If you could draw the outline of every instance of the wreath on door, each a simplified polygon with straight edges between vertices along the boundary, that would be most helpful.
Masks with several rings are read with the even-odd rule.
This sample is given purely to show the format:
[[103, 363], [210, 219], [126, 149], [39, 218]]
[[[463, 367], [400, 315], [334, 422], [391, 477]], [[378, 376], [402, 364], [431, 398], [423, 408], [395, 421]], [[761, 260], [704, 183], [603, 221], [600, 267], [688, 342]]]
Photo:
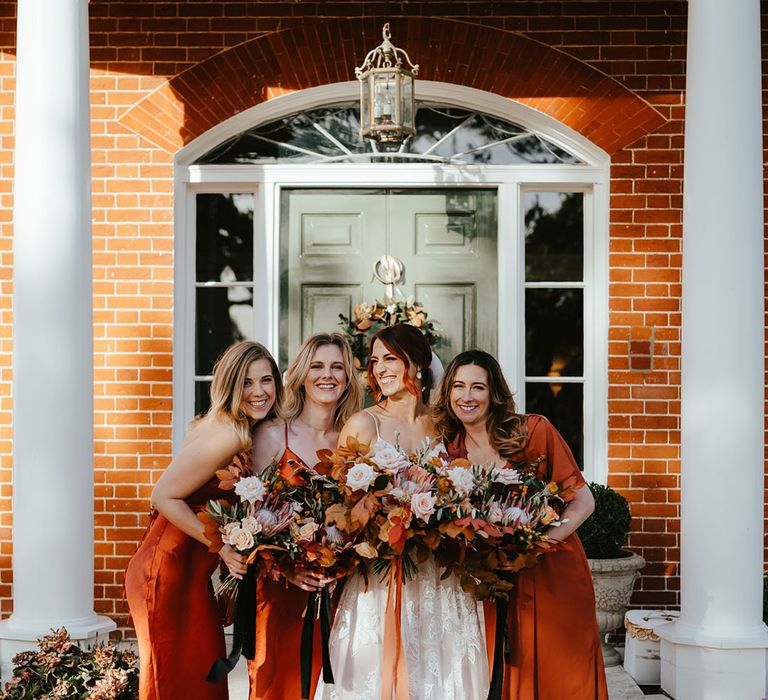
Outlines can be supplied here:
[[353, 351], [355, 367], [363, 373], [367, 368], [368, 360], [368, 349], [371, 337], [382, 328], [401, 323], [407, 323], [416, 327], [424, 334], [431, 347], [436, 346], [442, 337], [441, 331], [435, 322], [428, 319], [428, 312], [410, 296], [403, 300], [378, 300], [371, 304], [365, 302], [354, 306], [351, 317], [339, 314], [341, 330], [348, 337]]

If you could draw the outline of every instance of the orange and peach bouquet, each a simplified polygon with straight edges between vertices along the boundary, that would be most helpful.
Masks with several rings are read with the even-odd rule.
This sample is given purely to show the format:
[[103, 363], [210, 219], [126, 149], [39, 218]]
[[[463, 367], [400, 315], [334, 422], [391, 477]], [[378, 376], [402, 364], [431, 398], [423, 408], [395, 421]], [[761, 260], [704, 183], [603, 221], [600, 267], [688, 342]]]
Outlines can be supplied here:
[[[546, 531], [559, 525], [562, 507], [573, 496], [570, 490], [538, 476], [540, 459], [503, 466], [471, 464], [462, 453], [450, 455], [440, 446], [432, 450], [427, 442], [411, 456], [394, 446], [378, 444], [376, 450], [350, 436], [344, 446], [318, 452], [319, 462], [313, 469], [291, 463], [289, 477], [278, 464], [271, 464], [259, 476], [220, 472], [221, 488], [234, 490], [239, 499], [232, 506], [223, 501], [210, 501], [200, 517], [205, 521], [209, 540], [227, 543], [256, 566], [258, 575], [276, 577], [312, 569], [332, 578], [342, 578], [359, 567], [363, 574], [386, 575], [395, 561], [402, 565], [404, 577], [413, 577], [419, 564], [431, 556], [445, 569], [444, 576], [458, 575], [463, 588], [481, 599], [504, 599], [512, 587], [510, 574], [531, 565], [552, 546]], [[228, 576], [218, 590], [219, 595], [236, 588], [236, 580]]]

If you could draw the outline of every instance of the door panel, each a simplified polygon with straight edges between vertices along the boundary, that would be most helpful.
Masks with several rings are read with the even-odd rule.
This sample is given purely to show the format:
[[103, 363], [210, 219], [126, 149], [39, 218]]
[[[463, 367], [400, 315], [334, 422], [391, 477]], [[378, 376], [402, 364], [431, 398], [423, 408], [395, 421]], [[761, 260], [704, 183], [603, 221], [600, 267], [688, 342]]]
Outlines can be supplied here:
[[304, 284], [301, 289], [302, 297], [302, 340], [317, 332], [327, 332], [337, 326], [339, 321], [339, 313], [349, 317], [355, 304], [361, 295], [360, 285], [318, 285]]
[[283, 233], [281, 241], [281, 281], [280, 362], [284, 367], [302, 340], [313, 332], [337, 330], [339, 313], [349, 315], [354, 304], [384, 298], [385, 288], [372, 274], [373, 264], [386, 252], [404, 261], [405, 274], [396, 291], [404, 297], [413, 295], [424, 305], [430, 316], [443, 330], [444, 337], [436, 349], [444, 364], [464, 348], [477, 347], [496, 353], [497, 330], [496, 190], [453, 190], [285, 190], [283, 194]]
[[439, 320], [443, 335], [437, 351], [444, 364], [460, 352], [476, 345], [476, 307], [475, 286], [471, 284], [442, 285], [436, 284], [415, 285], [415, 295], [424, 305], [430, 315]]

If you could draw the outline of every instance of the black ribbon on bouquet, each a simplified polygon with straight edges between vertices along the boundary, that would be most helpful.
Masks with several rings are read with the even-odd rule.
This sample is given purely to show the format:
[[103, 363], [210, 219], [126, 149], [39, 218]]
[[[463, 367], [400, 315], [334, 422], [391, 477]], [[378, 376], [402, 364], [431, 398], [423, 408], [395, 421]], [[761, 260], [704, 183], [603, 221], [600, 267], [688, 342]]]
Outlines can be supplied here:
[[329, 643], [331, 624], [331, 609], [330, 596], [327, 586], [318, 591], [314, 591], [309, 594], [302, 630], [300, 646], [300, 661], [301, 695], [302, 699], [308, 699], [311, 690], [315, 612], [319, 604], [319, 615], [321, 642], [322, 666], [322, 674], [324, 683], [333, 685], [334, 679], [330, 660]]
[[255, 566], [248, 566], [245, 574], [238, 584], [233, 621], [233, 644], [229, 656], [217, 659], [212, 666], [206, 678], [209, 683], [217, 683], [226, 677], [229, 672], [233, 670], [237, 663], [241, 654], [251, 661], [255, 655], [255, 638], [256, 596], [257, 592]]
[[511, 645], [508, 624], [508, 615], [509, 605], [507, 600], [500, 599], [496, 601], [496, 619], [494, 652], [491, 681], [487, 700], [501, 700], [504, 680], [504, 664], [511, 663]]

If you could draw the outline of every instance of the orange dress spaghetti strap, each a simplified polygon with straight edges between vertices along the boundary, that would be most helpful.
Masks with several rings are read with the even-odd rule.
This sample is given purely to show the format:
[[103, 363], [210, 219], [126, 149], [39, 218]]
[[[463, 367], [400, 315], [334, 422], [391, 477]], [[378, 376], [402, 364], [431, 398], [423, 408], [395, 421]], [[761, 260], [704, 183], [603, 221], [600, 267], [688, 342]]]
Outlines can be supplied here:
[[[518, 572], [510, 601], [509, 623], [512, 657], [510, 665], [505, 666], [503, 700], [609, 700], [596, 620], [594, 590], [586, 557], [578, 536], [574, 533], [557, 546], [556, 550], [540, 556], [537, 566]], [[552, 424], [540, 415], [529, 415], [526, 424], [528, 437], [523, 450], [524, 458], [531, 461], [544, 456], [539, 473], [560, 484], [573, 479], [577, 488], [583, 487], [585, 482], [568, 446]], [[485, 603], [485, 612], [489, 659], [493, 659], [494, 647], [495, 617], [494, 605]]]
[[[249, 685], [249, 700], [301, 700], [300, 660], [300, 644], [304, 613], [307, 605], [308, 593], [283, 579], [277, 581], [261, 578], [258, 582], [257, 592], [256, 639], [255, 658], [248, 661]], [[288, 426], [286, 422], [285, 431], [285, 450], [280, 460], [280, 473], [285, 480], [295, 484], [300, 478], [294, 465], [305, 467], [304, 461], [292, 451], [288, 444]], [[313, 659], [311, 697], [314, 693], [321, 669], [321, 657], [320, 636], [316, 629], [313, 640]]]
[[[212, 664], [226, 653], [222, 624], [213, 593], [211, 577], [219, 562], [219, 555], [209, 552], [203, 544], [181, 531], [162, 515], [154, 510], [150, 524], [140, 545], [128, 564], [125, 577], [125, 590], [138, 641], [141, 666], [139, 700], [228, 700], [227, 679], [214, 684], [204, 680]], [[218, 477], [214, 477], [185, 500], [193, 510], [201, 510], [209, 499], [233, 499], [233, 492], [218, 489]], [[250, 460], [248, 451], [235, 456], [232, 463], [244, 470], [249, 470]]]

